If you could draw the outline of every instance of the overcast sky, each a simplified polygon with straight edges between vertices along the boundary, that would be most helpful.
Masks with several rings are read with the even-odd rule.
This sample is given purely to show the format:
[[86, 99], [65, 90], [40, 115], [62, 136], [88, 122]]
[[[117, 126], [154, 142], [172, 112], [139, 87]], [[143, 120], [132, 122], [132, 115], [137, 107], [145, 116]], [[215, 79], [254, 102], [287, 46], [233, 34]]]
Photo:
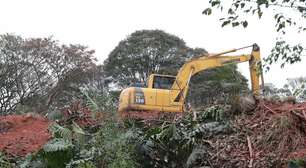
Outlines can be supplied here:
[[[261, 46], [261, 52], [263, 57], [267, 56], [273, 46], [276, 35], [273, 28], [273, 22], [271, 13], [267, 13], [261, 21], [251, 18], [252, 21], [247, 29], [239, 28], [221, 28], [218, 19], [219, 13], [209, 17], [201, 14], [203, 10], [207, 7], [207, 0], [143, 0], [86, 0], [5, 0], [0, 0], [0, 33], [12, 33], [26, 37], [44, 37], [53, 36], [62, 43], [77, 43], [89, 46], [92, 49], [97, 50], [95, 55], [101, 63], [121, 40], [136, 30], [147, 29], [160, 29], [180, 37], [191, 47], [199, 47], [204, 48], [210, 52], [214, 53], [229, 49], [236, 48], [252, 44], [256, 42]], [[283, 85], [287, 78], [305, 76], [306, 56], [303, 61], [292, 66], [288, 66], [284, 69], [280, 69], [279, 65], [273, 66], [269, 73], [265, 74], [265, 82], [273, 83], [279, 87]], [[290, 41], [305, 43], [306, 35], [302, 35], [290, 34]], [[239, 69], [247, 78], [249, 74], [246, 62], [242, 65], [239, 65]], [[243, 53], [249, 53], [251, 50], [247, 50]]]

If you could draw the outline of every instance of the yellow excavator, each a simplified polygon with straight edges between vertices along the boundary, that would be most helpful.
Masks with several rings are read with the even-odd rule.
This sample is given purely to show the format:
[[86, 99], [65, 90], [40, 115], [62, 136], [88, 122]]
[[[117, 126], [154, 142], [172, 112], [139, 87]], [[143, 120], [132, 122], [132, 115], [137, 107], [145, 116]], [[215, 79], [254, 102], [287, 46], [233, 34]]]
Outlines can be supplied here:
[[[261, 70], [260, 47], [256, 44], [253, 45], [227, 51], [216, 54], [201, 55], [188, 61], [181, 67], [176, 76], [155, 74], [151, 74], [148, 79], [146, 88], [138, 87], [130, 87], [122, 90], [119, 100], [119, 107], [118, 111], [121, 118], [155, 119], [164, 114], [167, 113], [177, 114], [186, 111], [185, 102], [189, 86], [189, 83], [192, 76], [199, 72], [207, 69], [219, 67], [230, 64], [235, 64], [248, 61], [249, 63], [251, 82], [252, 94], [256, 100], [260, 94], [260, 79], [263, 80]], [[251, 54], [233, 55], [226, 55], [226, 54], [238, 51], [252, 46], [252, 50]]]

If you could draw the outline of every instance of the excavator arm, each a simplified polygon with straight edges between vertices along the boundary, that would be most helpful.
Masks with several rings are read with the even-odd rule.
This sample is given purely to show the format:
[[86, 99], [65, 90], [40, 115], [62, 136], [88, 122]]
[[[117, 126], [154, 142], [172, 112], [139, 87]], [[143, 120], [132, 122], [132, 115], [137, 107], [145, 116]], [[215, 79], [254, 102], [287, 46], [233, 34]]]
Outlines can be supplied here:
[[177, 94], [173, 94], [172, 100], [176, 102], [184, 102], [189, 88], [189, 83], [192, 76], [201, 71], [212, 68], [219, 67], [229, 64], [236, 64], [249, 61], [252, 91], [255, 98], [259, 96], [260, 84], [259, 84], [261, 73], [261, 69], [260, 71], [261, 65], [260, 50], [258, 44], [252, 45], [253, 49], [251, 54], [243, 55], [229, 56], [229, 55], [224, 56], [224, 54], [230, 53], [242, 49], [246, 48], [235, 49], [224, 52], [218, 54], [210, 55], [206, 55], [192, 59], [184, 64], [179, 71], [173, 84], [171, 90], [178, 90]]

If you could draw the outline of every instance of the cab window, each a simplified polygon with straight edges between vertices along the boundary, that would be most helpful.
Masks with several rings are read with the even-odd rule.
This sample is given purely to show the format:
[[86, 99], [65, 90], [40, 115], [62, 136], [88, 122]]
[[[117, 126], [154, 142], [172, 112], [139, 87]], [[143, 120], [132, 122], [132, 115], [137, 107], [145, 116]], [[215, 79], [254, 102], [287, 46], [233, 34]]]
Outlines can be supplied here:
[[160, 89], [171, 89], [172, 86], [175, 80], [175, 77], [161, 76], [155, 76], [153, 82], [153, 88]]

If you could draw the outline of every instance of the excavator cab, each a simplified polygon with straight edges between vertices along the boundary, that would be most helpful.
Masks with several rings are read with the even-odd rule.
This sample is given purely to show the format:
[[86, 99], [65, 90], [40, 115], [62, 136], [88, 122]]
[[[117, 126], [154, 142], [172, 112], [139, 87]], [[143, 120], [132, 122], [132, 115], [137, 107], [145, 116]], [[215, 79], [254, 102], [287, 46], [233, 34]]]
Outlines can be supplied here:
[[167, 75], [156, 74], [152, 74], [149, 76], [148, 83], [148, 88], [163, 89], [169, 89], [167, 90], [171, 89], [172, 86], [176, 78], [175, 76]]

